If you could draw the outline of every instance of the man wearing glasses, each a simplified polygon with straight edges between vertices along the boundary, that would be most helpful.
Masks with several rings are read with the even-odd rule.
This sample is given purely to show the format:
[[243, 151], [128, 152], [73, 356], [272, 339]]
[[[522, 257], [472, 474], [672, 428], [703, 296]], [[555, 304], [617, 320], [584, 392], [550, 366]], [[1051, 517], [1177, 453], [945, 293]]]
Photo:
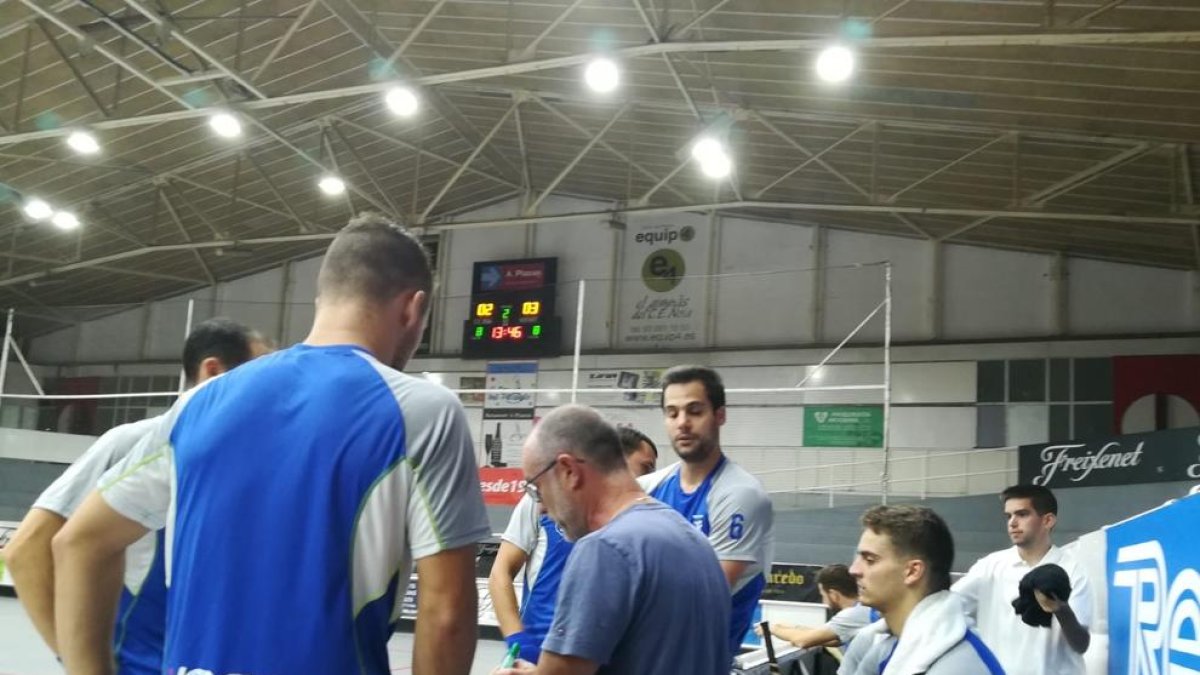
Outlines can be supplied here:
[[527, 476], [526, 491], [532, 502], [540, 503], [574, 546], [563, 572], [554, 616], [537, 665], [521, 659], [513, 669], [498, 669], [495, 675], [527, 675], [531, 673], [562, 675], [604, 675], [677, 672], [698, 675], [726, 675], [730, 660], [726, 639], [729, 622], [728, 588], [716, 556], [706, 539], [673, 510], [647, 496], [626, 467], [616, 429], [590, 407], [570, 405], [555, 409], [540, 422], [523, 447], [522, 467]]
[[[554, 522], [531, 496], [526, 495], [517, 505], [504, 532], [497, 555], [489, 576], [489, 590], [496, 616], [507, 646], [519, 645], [520, 658], [536, 664], [542, 645], [553, 619], [562, 572], [573, 545], [564, 536]], [[646, 435], [630, 427], [620, 427], [619, 436], [626, 465], [634, 476], [646, 475], [656, 470], [657, 448]], [[521, 601], [518, 608], [515, 584], [519, 574], [522, 581]], [[526, 490], [536, 493], [536, 486]]]

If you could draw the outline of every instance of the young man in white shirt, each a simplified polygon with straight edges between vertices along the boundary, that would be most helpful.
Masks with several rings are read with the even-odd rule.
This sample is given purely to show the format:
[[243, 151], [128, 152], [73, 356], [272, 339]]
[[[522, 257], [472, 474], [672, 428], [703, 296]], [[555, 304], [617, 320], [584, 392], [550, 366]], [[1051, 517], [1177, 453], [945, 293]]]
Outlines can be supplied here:
[[[964, 599], [982, 638], [992, 649], [1009, 675], [1082, 675], [1086, 672], [1082, 655], [1091, 643], [1087, 628], [1092, 622], [1093, 602], [1091, 586], [1083, 568], [1071, 554], [1052, 544], [1052, 531], [1057, 521], [1058, 502], [1049, 489], [1040, 486], [1018, 485], [1006, 489], [1001, 496], [1009, 536], [1014, 545], [980, 559], [952, 589]], [[1056, 564], [1066, 571], [1071, 583], [1070, 598], [1053, 598], [1035, 590], [1038, 603], [1052, 618], [1050, 628], [1028, 626], [1013, 609], [1012, 601], [1018, 597], [1020, 580], [1034, 568], [1046, 564]]]

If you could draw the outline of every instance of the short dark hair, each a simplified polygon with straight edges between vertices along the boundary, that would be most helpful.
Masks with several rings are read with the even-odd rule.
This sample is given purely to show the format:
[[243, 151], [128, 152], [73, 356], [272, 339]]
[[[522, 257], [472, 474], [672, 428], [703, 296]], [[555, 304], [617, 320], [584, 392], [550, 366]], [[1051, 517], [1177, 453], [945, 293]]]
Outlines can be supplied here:
[[725, 390], [721, 376], [713, 369], [705, 366], [695, 365], [680, 365], [668, 369], [664, 374], [662, 380], [662, 394], [665, 402], [665, 393], [668, 386], [678, 384], [686, 384], [697, 381], [701, 382], [705, 388], [707, 399], [714, 410], [721, 408], [726, 405]]
[[1040, 516], [1048, 513], [1058, 515], [1058, 505], [1057, 500], [1052, 491], [1043, 486], [1025, 484], [1010, 486], [1001, 493], [1002, 504], [1010, 499], [1029, 499], [1034, 509]]
[[536, 426], [537, 447], [545, 454], [549, 455], [560, 452], [567, 452], [587, 460], [591, 464], [604, 473], [627, 470], [619, 435], [615, 427], [594, 409], [583, 405], [570, 404], [558, 407], [548, 413]]
[[201, 362], [210, 357], [216, 357], [227, 370], [249, 361], [252, 356], [251, 343], [263, 340], [257, 333], [239, 322], [228, 318], [216, 317], [202, 322], [192, 329], [185, 341], [182, 357], [182, 364], [188, 383], [194, 383], [197, 379]]
[[429, 292], [432, 288], [432, 274], [428, 254], [420, 242], [411, 232], [381, 215], [373, 212], [365, 212], [350, 220], [335, 237], [326, 252], [318, 277], [318, 295], [325, 297], [355, 298], [376, 302], [383, 302], [405, 291], [414, 290]]
[[858, 596], [858, 589], [857, 580], [850, 574], [847, 565], [835, 564], [821, 568], [816, 575], [816, 583], [827, 591], [835, 590], [848, 597], [854, 598]]
[[863, 526], [878, 534], [885, 534], [890, 538], [892, 546], [903, 555], [912, 556], [924, 561], [928, 568], [928, 589], [930, 593], [950, 589], [950, 574], [954, 558], [954, 547], [953, 538], [945, 521], [930, 508], [911, 506], [879, 506], [869, 508], [862, 516]]
[[627, 457], [638, 451], [643, 443], [648, 444], [657, 459], [658, 455], [657, 446], [646, 434], [632, 427], [624, 426], [618, 428], [618, 434], [623, 453]]

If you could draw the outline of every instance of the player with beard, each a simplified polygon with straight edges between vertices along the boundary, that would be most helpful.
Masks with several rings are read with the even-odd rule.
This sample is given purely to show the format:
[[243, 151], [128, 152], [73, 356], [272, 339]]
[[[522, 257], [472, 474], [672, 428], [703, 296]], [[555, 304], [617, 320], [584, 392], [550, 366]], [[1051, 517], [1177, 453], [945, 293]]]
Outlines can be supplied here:
[[648, 494], [672, 507], [706, 536], [714, 548], [731, 590], [732, 606], [729, 640], [731, 653], [736, 655], [747, 632], [769, 573], [774, 548], [773, 527], [773, 507], [761, 483], [751, 474], [728, 459], [720, 448], [720, 428], [726, 421], [725, 390], [719, 374], [709, 367], [688, 365], [671, 368], [663, 376], [662, 405], [668, 435], [680, 461], [639, 480]]

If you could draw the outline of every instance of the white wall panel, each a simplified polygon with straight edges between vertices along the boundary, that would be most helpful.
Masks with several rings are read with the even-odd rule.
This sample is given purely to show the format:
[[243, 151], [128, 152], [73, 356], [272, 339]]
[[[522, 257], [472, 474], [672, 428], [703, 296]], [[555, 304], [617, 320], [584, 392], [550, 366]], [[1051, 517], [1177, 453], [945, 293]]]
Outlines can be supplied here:
[[715, 279], [716, 346], [741, 347], [763, 345], [804, 344], [813, 340], [812, 317], [814, 271], [779, 271], [807, 269], [813, 266], [814, 228], [753, 221], [737, 218], [721, 218], [718, 274], [727, 275]]
[[1191, 319], [1191, 277], [1187, 272], [1079, 259], [1072, 259], [1070, 263], [1069, 326], [1072, 334], [1142, 333], [1177, 330], [1195, 330], [1199, 327]]
[[976, 412], [973, 406], [961, 407], [892, 407], [891, 412], [891, 432], [890, 443], [893, 447], [966, 449], [975, 446]]
[[943, 302], [943, 337], [952, 338], [1023, 337], [1045, 335], [1051, 332], [1053, 286], [1049, 277], [1053, 257], [1046, 255], [986, 249], [978, 247], [948, 245], [943, 248]]
[[[559, 259], [558, 266], [559, 291], [557, 298], [557, 310], [562, 321], [563, 349], [569, 352], [573, 347], [575, 327], [577, 318], [578, 291], [577, 280], [586, 278], [584, 303], [583, 348], [588, 349], [600, 349], [608, 347], [609, 325], [612, 295], [613, 258], [619, 244], [620, 231], [613, 229], [605, 219], [593, 218], [579, 221], [540, 224], [536, 226], [534, 257], [555, 257]], [[553, 213], [579, 211], [598, 208], [594, 203], [551, 198], [544, 202], [541, 211]]]
[[[893, 340], [913, 340], [924, 336], [929, 258], [930, 247], [924, 241], [831, 230], [827, 234], [827, 267], [824, 306], [824, 341], [838, 343], [884, 298], [884, 272], [882, 266], [859, 269], [833, 269], [843, 266], [891, 260], [893, 272]], [[885, 332], [882, 312], [857, 335], [855, 342], [881, 341]]]

